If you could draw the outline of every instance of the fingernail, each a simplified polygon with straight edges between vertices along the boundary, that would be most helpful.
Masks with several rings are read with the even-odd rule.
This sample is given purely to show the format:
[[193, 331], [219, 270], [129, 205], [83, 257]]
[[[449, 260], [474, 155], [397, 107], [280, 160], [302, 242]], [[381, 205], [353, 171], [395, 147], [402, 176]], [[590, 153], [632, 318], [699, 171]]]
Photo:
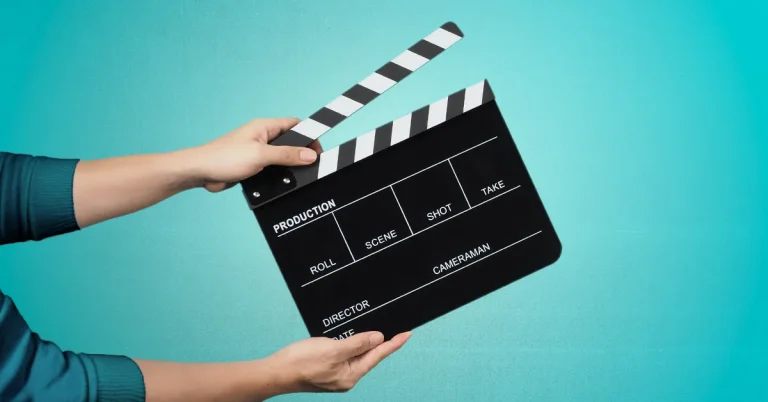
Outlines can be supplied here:
[[313, 162], [316, 158], [316, 154], [313, 150], [309, 149], [302, 149], [300, 152], [300, 159], [305, 162]]
[[371, 335], [370, 334], [369, 340], [371, 343], [372, 344], [377, 345], [383, 342], [384, 338], [383, 334], [379, 333], [375, 333]]

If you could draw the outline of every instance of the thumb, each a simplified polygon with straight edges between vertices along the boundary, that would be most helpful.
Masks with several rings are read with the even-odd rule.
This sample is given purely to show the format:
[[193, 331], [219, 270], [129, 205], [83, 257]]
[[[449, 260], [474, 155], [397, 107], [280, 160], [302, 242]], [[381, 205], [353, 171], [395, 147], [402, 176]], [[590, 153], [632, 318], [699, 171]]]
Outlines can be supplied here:
[[383, 334], [379, 332], [363, 332], [342, 340], [338, 341], [340, 345], [342, 357], [346, 360], [362, 354], [380, 345], [384, 340]]
[[304, 147], [280, 146], [268, 145], [264, 144], [261, 153], [262, 160], [265, 166], [268, 165], [275, 165], [290, 166], [305, 165], [313, 163], [317, 157], [317, 152], [312, 149]]
[[364, 354], [357, 357], [353, 360], [353, 366], [363, 375], [370, 371], [384, 359], [396, 351], [400, 349], [411, 336], [411, 332], [407, 332], [396, 335], [388, 342], [383, 343]]

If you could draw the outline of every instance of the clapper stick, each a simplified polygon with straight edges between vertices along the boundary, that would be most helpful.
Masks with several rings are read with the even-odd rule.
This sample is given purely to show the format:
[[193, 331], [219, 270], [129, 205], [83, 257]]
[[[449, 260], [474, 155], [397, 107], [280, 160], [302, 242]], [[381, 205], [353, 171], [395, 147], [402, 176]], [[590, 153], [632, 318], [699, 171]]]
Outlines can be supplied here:
[[271, 142], [275, 145], [306, 146], [334, 127], [417, 70], [463, 38], [463, 34], [455, 23], [449, 22], [443, 25], [416, 43], [319, 110]]
[[[241, 182], [245, 197], [252, 209], [364, 158], [387, 147], [417, 134], [451, 117], [491, 100], [493, 95], [486, 80], [369, 132], [340, 146], [323, 152], [315, 163], [305, 168], [269, 166], [257, 175]], [[465, 35], [455, 23], [447, 22], [420, 40], [312, 115], [272, 141], [272, 145], [306, 146], [359, 110], [462, 39]], [[455, 104], [459, 98], [463, 105]], [[449, 111], [448, 99], [452, 99]]]
[[[321, 153], [313, 164], [306, 166], [271, 166], [241, 183], [245, 196], [278, 265], [310, 335], [340, 339], [368, 330], [382, 331], [387, 338], [422, 325], [558, 261], [562, 248], [558, 237], [495, 100], [495, 96], [487, 80], [482, 80]], [[276, 140], [272, 144], [306, 146], [464, 36], [455, 24], [448, 22]]]
[[495, 99], [493, 92], [487, 80], [477, 83], [376, 128], [338, 146], [322, 152], [316, 162], [308, 166], [288, 167], [270, 166], [259, 174], [256, 179], [251, 179], [243, 183], [244, 193], [252, 209], [259, 206], [362, 160], [391, 146], [398, 144], [423, 132]]

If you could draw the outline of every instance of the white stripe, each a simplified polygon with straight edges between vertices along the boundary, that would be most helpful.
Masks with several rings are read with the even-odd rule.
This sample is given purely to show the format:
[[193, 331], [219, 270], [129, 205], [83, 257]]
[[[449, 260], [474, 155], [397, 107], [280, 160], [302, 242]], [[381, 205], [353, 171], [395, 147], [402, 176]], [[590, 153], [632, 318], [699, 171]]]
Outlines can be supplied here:
[[354, 160], [356, 162], [369, 156], [373, 153], [374, 144], [375, 136], [375, 130], [363, 134], [356, 139], [355, 155]]
[[329, 127], [322, 124], [309, 118], [302, 121], [292, 128], [292, 130], [314, 140], [324, 133], [329, 130]]
[[361, 85], [378, 93], [382, 93], [388, 89], [396, 83], [396, 82], [390, 79], [379, 74], [374, 72], [359, 83]]
[[412, 114], [409, 114], [397, 119], [393, 121], [393, 127], [391, 137], [391, 141], [390, 145], [393, 145], [402, 141], [408, 138], [410, 133], [411, 122], [411, 118]]
[[463, 111], [466, 112], [476, 107], [481, 105], [482, 101], [485, 80], [481, 82], [466, 88], [464, 100], [464, 107]]
[[392, 62], [405, 68], [411, 71], [414, 71], [429, 61], [428, 59], [422, 56], [412, 52], [409, 50], [405, 51], [392, 60]]
[[320, 159], [318, 169], [318, 178], [321, 178], [336, 171], [339, 153], [339, 147], [335, 147], [320, 154]]
[[441, 28], [439, 28], [425, 38], [424, 39], [444, 49], [449, 47], [461, 39], [461, 37], [452, 33]]
[[448, 98], [446, 97], [434, 103], [429, 106], [427, 128], [433, 127], [445, 121], [446, 117], [447, 109], [447, 104]]
[[349, 116], [356, 111], [362, 107], [363, 105], [357, 102], [342, 95], [338, 97], [328, 104], [326, 107], [327, 108], [345, 116]]

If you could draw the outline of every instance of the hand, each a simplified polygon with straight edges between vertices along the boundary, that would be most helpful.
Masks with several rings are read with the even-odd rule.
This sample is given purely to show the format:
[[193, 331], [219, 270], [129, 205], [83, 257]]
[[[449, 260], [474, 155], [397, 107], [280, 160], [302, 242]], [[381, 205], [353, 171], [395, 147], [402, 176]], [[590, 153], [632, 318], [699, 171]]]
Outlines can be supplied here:
[[231, 187], [238, 182], [254, 175], [269, 165], [297, 166], [312, 164], [322, 150], [317, 140], [308, 147], [273, 146], [267, 143], [297, 124], [299, 120], [295, 118], [277, 118], [275, 119], [256, 119], [211, 142], [187, 151], [187, 156], [194, 160], [196, 182], [211, 192], [218, 192]]
[[288, 384], [289, 392], [345, 392], [353, 388], [359, 380], [385, 358], [399, 349], [410, 337], [410, 332], [400, 334], [385, 343], [383, 335], [379, 332], [365, 332], [340, 340], [319, 337], [306, 339], [287, 346], [266, 359], [276, 372], [285, 376], [281, 382]]

